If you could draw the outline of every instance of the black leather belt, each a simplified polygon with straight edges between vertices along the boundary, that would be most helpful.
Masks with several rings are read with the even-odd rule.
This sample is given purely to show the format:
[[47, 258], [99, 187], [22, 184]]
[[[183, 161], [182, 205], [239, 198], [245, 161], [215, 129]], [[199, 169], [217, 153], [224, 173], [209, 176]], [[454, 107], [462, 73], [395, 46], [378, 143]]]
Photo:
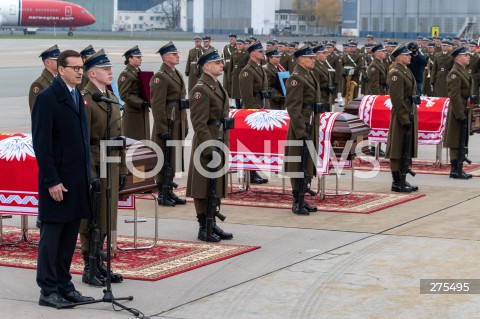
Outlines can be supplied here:
[[224, 123], [223, 122], [222, 120], [213, 119], [209, 119], [207, 122], [207, 125], [210, 126], [216, 125], [214, 126], [219, 126]]

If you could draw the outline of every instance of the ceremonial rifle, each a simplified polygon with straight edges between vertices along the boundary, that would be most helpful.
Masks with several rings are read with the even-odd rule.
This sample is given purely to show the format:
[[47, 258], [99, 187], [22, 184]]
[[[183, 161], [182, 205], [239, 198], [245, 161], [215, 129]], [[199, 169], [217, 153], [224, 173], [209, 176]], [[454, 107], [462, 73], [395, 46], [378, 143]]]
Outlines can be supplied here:
[[100, 191], [101, 185], [99, 180], [97, 183], [92, 183], [91, 191], [92, 205], [92, 218], [90, 222], [89, 260], [89, 282], [92, 282], [97, 272], [97, 258], [100, 258], [99, 254], [103, 253], [103, 235], [99, 227], [99, 217], [101, 190]]
[[409, 119], [411, 124], [409, 128], [405, 132], [403, 138], [402, 152], [400, 170], [400, 186], [401, 190], [405, 190], [406, 180], [406, 175], [409, 174], [414, 177], [417, 174], [409, 167], [412, 163], [410, 152], [410, 148], [412, 137], [412, 133], [414, 122], [413, 107], [417, 107], [418, 104], [421, 104], [420, 96], [416, 95], [415, 96], [407, 97], [410, 105]]
[[165, 140], [165, 150], [164, 167], [162, 183], [162, 194], [164, 202], [168, 198], [170, 193], [171, 187], [176, 188], [179, 186], [173, 180], [175, 174], [171, 165], [171, 150], [172, 146], [169, 146], [167, 142], [171, 140], [175, 118], [175, 107], [172, 107], [172, 111], [170, 119], [167, 119], [167, 128], [170, 133], [170, 138]]
[[477, 99], [476, 95], [467, 99], [467, 106], [464, 112], [465, 121], [461, 121], [460, 132], [459, 154], [458, 155], [458, 173], [461, 174], [463, 169], [463, 163], [466, 162], [469, 164], [473, 163], [467, 158], [468, 154], [468, 122], [470, 106], [471, 102], [475, 103]]

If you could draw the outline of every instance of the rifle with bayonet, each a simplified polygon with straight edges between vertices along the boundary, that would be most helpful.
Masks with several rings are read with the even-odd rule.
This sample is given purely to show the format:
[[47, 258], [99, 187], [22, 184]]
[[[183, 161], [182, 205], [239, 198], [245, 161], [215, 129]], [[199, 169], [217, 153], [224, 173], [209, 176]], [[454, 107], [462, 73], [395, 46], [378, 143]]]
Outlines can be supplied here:
[[165, 152], [163, 173], [162, 186], [162, 194], [164, 202], [169, 198], [169, 195], [172, 188], [176, 188], [179, 186], [173, 180], [175, 173], [171, 165], [171, 152], [172, 146], [168, 145], [172, 137], [173, 127], [175, 119], [175, 108], [173, 105], [171, 113], [171, 117], [167, 121], [167, 129], [169, 133], [169, 138], [165, 139]]
[[92, 207], [92, 218], [90, 222], [90, 227], [89, 231], [90, 235], [89, 248], [89, 282], [92, 283], [94, 278], [97, 273], [97, 262], [98, 258], [106, 258], [106, 256], [100, 256], [100, 254], [104, 254], [103, 249], [103, 236], [102, 232], [99, 227], [99, 220], [101, 192], [101, 186], [100, 181], [96, 178], [96, 182], [92, 183], [91, 191]]

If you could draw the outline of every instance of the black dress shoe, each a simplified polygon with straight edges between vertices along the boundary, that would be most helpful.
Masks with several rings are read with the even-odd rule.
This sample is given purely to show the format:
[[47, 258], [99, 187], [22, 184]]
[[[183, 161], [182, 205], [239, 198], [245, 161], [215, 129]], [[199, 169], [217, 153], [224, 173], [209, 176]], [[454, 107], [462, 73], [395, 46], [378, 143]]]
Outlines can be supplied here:
[[79, 291], [75, 290], [65, 294], [61, 294], [62, 297], [66, 300], [73, 303], [85, 302], [89, 301], [93, 301], [96, 300], [92, 297], [83, 296]]
[[182, 199], [177, 196], [177, 195], [172, 192], [170, 192], [169, 195], [169, 199], [177, 204], [182, 205], [184, 205], [188, 202], [184, 199]]
[[217, 235], [220, 239], [224, 240], [228, 240], [233, 239], [233, 234], [229, 232], [226, 232], [222, 229], [215, 223], [213, 230], [213, 233]]
[[44, 306], [46, 306], [56, 308], [72, 308], [76, 306], [71, 302], [65, 299], [57, 293], [55, 292], [47, 296], [41, 294], [39, 300], [39, 305]]
[[158, 200], [157, 198], [158, 205], [165, 206], [174, 207], [176, 203], [168, 198], [170, 197], [164, 198], [162, 193], [159, 193], [158, 196]]
[[309, 212], [317, 212], [317, 207], [313, 205], [311, 205], [305, 201], [304, 202], [304, 208]]
[[305, 207], [300, 208], [298, 203], [294, 202], [292, 206], [292, 211], [294, 214], [301, 215], [310, 215], [310, 214]]

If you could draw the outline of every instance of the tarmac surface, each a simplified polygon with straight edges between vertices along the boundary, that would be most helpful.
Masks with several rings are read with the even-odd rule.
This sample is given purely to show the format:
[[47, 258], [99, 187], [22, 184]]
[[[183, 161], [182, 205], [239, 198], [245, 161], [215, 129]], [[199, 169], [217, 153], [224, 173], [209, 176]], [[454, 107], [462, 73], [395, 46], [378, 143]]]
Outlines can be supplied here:
[[[319, 212], [304, 217], [294, 215], [288, 210], [222, 206], [222, 213], [228, 217], [221, 227], [234, 233], [234, 239], [227, 243], [262, 246], [258, 250], [155, 282], [129, 280], [113, 285], [114, 297], [134, 296], [134, 300], [124, 303], [154, 318], [185, 319], [230, 318], [235, 319], [296, 318], [479, 318], [480, 300], [478, 282], [476, 293], [420, 294], [420, 279], [457, 279], [474, 284], [473, 278], [479, 281], [480, 239], [480, 177], [463, 182], [439, 175], [419, 174], [409, 182], [414, 182], [425, 197], [367, 215]], [[137, 43], [144, 54], [143, 70], [157, 71], [162, 61], [155, 53], [166, 41], [86, 40], [3, 39], [0, 48], [0, 132], [30, 132], [28, 88], [43, 68], [38, 54], [56, 42], [62, 50], [69, 48], [79, 50], [91, 43], [96, 49], [104, 48], [114, 63], [115, 80], [123, 68], [122, 53]], [[126, 318], [134, 316], [125, 312], [115, 312], [110, 304], [103, 303], [66, 310], [58, 310], [38, 306], [39, 289], [35, 281], [36, 271], [16, 268], [0, 267], [0, 318]], [[196, 240], [197, 226], [193, 204], [171, 208], [159, 207], [159, 237], [165, 239]], [[391, 177], [389, 173], [380, 173], [371, 179], [355, 178], [355, 190], [386, 192], [390, 189]], [[149, 220], [139, 231], [141, 236], [153, 236], [153, 201], [138, 200], [138, 213]], [[82, 284], [80, 275], [73, 275], [76, 288], [86, 295], [102, 298], [102, 291]], [[186, 56], [193, 41], [174, 41], [181, 52], [179, 70], [184, 71]], [[132, 225], [122, 223], [130, 212], [120, 210], [118, 233], [126, 235], [133, 235]], [[470, 160], [480, 162], [479, 135], [470, 139]], [[419, 146], [419, 158], [433, 160], [436, 152], [434, 146]], [[3, 223], [19, 226], [19, 216]], [[186, 175], [175, 180], [182, 186], [186, 184]], [[334, 180], [331, 176], [327, 182], [327, 188], [334, 188]], [[273, 176], [269, 184], [280, 184], [281, 180]], [[225, 43], [212, 42], [214, 47], [221, 49]], [[342, 187], [348, 185], [347, 177], [342, 176]], [[186, 150], [187, 159], [191, 150]]]

